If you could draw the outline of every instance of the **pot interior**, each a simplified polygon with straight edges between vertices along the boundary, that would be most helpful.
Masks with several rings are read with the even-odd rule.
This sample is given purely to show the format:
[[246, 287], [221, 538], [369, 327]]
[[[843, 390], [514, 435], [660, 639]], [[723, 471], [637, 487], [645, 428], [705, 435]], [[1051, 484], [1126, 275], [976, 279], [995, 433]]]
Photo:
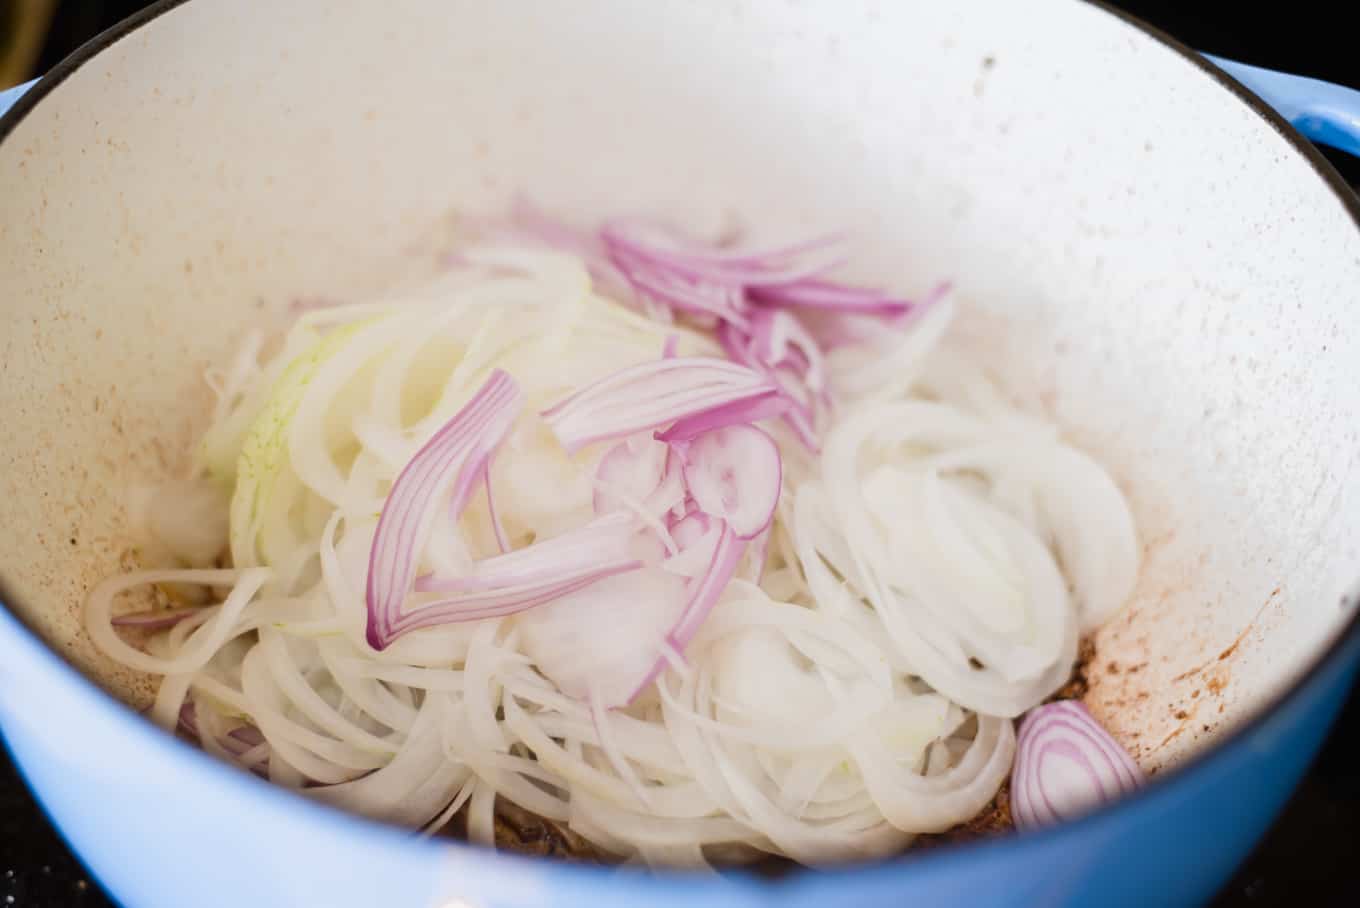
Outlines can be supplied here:
[[145, 703], [150, 684], [99, 657], [79, 627], [84, 592], [131, 557], [125, 515], [129, 489], [181, 470], [212, 403], [203, 371], [224, 360], [243, 331], [305, 295], [357, 300], [431, 263], [430, 238], [456, 214], [496, 210], [519, 193], [584, 222], [618, 212], [659, 213], [703, 231], [736, 221], [760, 238], [846, 228], [858, 239], [854, 276], [916, 295], [944, 278], [955, 282], [966, 315], [957, 330], [1015, 391], [1110, 467], [1134, 504], [1146, 558], [1134, 601], [1096, 637], [1087, 702], [1149, 770], [1167, 766], [1211, 741], [1284, 688], [1354, 613], [1344, 596], [1360, 572], [1360, 332], [1353, 331], [1360, 250], [1354, 214], [1289, 139], [1194, 63], [1101, 8], [1062, 1], [808, 4], [763, 2], [539, 5], [418, 0], [337, 6], [329, 0], [198, 0], [163, 13], [68, 74], [0, 143], [0, 272], [3, 276], [0, 517], [7, 541], [0, 570], [8, 605], [65, 657], [119, 696]]

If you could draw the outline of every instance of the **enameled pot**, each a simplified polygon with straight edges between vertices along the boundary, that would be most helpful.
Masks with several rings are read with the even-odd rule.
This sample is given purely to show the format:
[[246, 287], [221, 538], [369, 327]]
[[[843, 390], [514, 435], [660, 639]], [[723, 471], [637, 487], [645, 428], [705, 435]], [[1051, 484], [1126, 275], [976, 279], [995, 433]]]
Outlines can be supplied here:
[[[197, 0], [160, 3], [79, 51], [30, 90], [0, 122], [0, 599], [0, 724], [26, 779], [90, 869], [128, 906], [600, 906], [1191, 904], [1213, 891], [1263, 830], [1315, 751], [1360, 660], [1355, 581], [1360, 577], [1360, 202], [1291, 126], [1222, 70], [1107, 8], [1073, 0], [914, 2], [591, 0], [569, 4], [448, 0]], [[79, 627], [83, 595], [126, 551], [125, 493], [180, 466], [208, 411], [202, 374], [263, 311], [301, 294], [359, 297], [402, 271], [414, 241], [452, 211], [492, 211], [519, 192], [585, 220], [615, 211], [655, 211], [702, 228], [738, 215], [755, 229], [845, 227], [859, 238], [858, 276], [914, 293], [948, 277], [968, 313], [961, 330], [1008, 383], [1108, 465], [1132, 499], [1145, 547], [1144, 572], [1131, 606], [1097, 635], [1087, 704], [1154, 777], [1139, 794], [1062, 827], [769, 882], [745, 875], [644, 874], [494, 855], [339, 814], [235, 771], [159, 732], [116, 698], [145, 702], [148, 684], [101, 659]], [[1315, 136], [1355, 147], [1360, 114], [1352, 94], [1241, 69], [1234, 71]]]

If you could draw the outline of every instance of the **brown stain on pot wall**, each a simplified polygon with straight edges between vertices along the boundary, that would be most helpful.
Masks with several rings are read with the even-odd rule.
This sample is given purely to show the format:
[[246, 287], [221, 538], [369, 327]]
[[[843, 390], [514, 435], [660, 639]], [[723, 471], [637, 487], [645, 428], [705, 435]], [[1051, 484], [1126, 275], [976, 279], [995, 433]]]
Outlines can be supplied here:
[[[1141, 632], [1127, 639], [1114, 634], [1118, 651], [1142, 658], [1129, 666], [1108, 654], [1112, 647], [1109, 638], [1102, 639], [1093, 671], [1089, 671], [1087, 705], [1149, 772], [1177, 759], [1184, 748], [1193, 747], [1203, 737], [1212, 735], [1227, 717], [1234, 664], [1247, 649], [1268, 610], [1281, 601], [1282, 588], [1277, 586], [1227, 646], [1213, 647], [1207, 633], [1190, 626], [1196, 632], [1183, 641], [1183, 652], [1196, 645], [1212, 654], [1196, 664], [1173, 674], [1173, 656], [1158, 652], [1157, 635]], [[1123, 628], [1146, 628], [1149, 621], [1167, 621], [1175, 616], [1162, 613], [1178, 594], [1175, 586], [1165, 586], [1155, 597], [1136, 597], [1125, 614], [1116, 619]], [[1144, 548], [1150, 562], [1155, 558], [1155, 542]], [[1176, 754], [1168, 754], [1167, 747], [1176, 744]], [[1202, 556], [1195, 564], [1204, 564]]]

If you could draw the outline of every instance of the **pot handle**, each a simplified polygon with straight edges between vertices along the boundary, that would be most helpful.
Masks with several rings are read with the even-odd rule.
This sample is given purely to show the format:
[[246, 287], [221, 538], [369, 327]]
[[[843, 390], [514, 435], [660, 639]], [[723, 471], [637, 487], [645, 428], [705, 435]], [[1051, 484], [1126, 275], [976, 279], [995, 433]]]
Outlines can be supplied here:
[[30, 88], [39, 80], [35, 79], [7, 89], [0, 90], [0, 116], [3, 116], [10, 107]]
[[1290, 75], [1205, 54], [1205, 58], [1260, 97], [1309, 140], [1360, 157], [1360, 91], [1312, 78]]

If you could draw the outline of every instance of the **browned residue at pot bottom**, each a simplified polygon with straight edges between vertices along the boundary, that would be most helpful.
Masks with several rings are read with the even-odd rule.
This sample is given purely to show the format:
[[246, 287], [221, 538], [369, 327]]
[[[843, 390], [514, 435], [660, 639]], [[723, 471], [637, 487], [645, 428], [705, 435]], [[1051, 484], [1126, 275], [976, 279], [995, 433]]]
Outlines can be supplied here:
[[1086, 670], [1088, 688], [1082, 697], [1093, 714], [1151, 775], [1183, 758], [1233, 714], [1229, 707], [1235, 661], [1263, 629], [1263, 619], [1274, 605], [1282, 602], [1280, 586], [1273, 590], [1245, 625], [1224, 645], [1222, 624], [1214, 620], [1219, 603], [1206, 600], [1202, 609], [1186, 608], [1185, 592], [1201, 588], [1199, 580], [1209, 559], [1208, 551], [1187, 551], [1170, 531], [1149, 539], [1144, 546], [1144, 566], [1130, 606], [1095, 634], [1096, 649]]

